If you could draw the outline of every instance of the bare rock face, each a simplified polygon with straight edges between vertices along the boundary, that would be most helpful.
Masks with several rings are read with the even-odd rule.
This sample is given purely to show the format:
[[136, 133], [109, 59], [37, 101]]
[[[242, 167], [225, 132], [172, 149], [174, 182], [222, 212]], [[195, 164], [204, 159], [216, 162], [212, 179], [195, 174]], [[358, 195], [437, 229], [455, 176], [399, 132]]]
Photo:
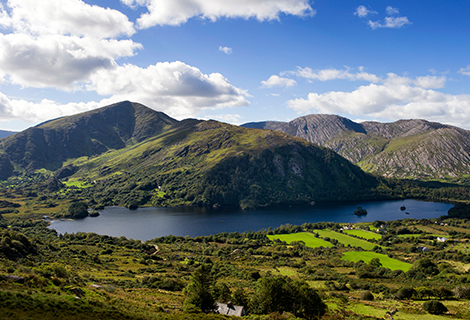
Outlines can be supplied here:
[[368, 122], [356, 123], [340, 116], [319, 114], [301, 117], [288, 122], [271, 122], [249, 123], [242, 126], [246, 127], [276, 130], [302, 138], [333, 150], [350, 161], [359, 165], [362, 169], [388, 177], [419, 179], [436, 179], [459, 180], [469, 173], [470, 167], [470, 132], [456, 127], [419, 119], [409, 120], [401, 120], [391, 123]]

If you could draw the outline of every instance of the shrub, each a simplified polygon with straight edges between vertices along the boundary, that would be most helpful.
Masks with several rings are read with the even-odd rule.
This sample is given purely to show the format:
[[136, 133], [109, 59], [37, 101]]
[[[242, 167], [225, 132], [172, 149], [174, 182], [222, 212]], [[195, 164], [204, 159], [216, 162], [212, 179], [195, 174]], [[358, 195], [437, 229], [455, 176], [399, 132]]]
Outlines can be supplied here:
[[373, 294], [369, 291], [363, 291], [360, 296], [361, 301], [362, 300], [373, 301], [374, 299], [374, 298]]
[[424, 303], [423, 304], [423, 309], [429, 313], [432, 314], [441, 314], [448, 311], [448, 310], [444, 305], [444, 304], [440, 302], [435, 300], [430, 300], [432, 301], [427, 301]]

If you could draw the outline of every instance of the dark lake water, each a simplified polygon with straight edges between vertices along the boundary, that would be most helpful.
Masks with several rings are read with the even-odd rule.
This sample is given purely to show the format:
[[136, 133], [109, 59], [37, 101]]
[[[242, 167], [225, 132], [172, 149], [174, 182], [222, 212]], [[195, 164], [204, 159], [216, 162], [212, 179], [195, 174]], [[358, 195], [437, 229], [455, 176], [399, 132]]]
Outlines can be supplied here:
[[[271, 227], [276, 228], [284, 224], [300, 225], [304, 223], [325, 221], [354, 223], [359, 222], [369, 222], [377, 220], [397, 220], [407, 218], [421, 219], [438, 217], [446, 214], [453, 205], [444, 203], [437, 203], [412, 200], [400, 200], [396, 201], [354, 202], [346, 203], [323, 203], [312, 206], [302, 206], [282, 207], [244, 211], [242, 210], [210, 209], [194, 207], [160, 208], [140, 208], [136, 210], [130, 210], [120, 207], [108, 207], [101, 212], [99, 217], [89, 217], [79, 220], [53, 220], [50, 227], [60, 233], [92, 232], [105, 235], [116, 236], [123, 236], [144, 241], [167, 235], [186, 236], [194, 237], [224, 232], [232, 232], [257, 231]], [[364, 216], [356, 216], [353, 212], [359, 205], [367, 210], [368, 214]], [[400, 206], [406, 206], [405, 212], [400, 210]]]

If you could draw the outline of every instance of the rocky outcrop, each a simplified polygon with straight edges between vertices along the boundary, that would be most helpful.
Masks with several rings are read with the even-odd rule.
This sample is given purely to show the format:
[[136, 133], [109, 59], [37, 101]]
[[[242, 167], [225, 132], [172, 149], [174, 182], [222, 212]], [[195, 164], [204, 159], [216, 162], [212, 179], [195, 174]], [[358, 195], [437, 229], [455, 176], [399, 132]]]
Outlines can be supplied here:
[[284, 132], [307, 140], [322, 146], [330, 148], [367, 171], [377, 173], [387, 177], [422, 179], [433, 179], [462, 180], [468, 173], [470, 169], [470, 132], [456, 127], [419, 119], [411, 120], [402, 120], [391, 123], [368, 122], [356, 123], [348, 119], [334, 115], [309, 115], [286, 122], [265, 122], [244, 124], [244, 127], [268, 129]]

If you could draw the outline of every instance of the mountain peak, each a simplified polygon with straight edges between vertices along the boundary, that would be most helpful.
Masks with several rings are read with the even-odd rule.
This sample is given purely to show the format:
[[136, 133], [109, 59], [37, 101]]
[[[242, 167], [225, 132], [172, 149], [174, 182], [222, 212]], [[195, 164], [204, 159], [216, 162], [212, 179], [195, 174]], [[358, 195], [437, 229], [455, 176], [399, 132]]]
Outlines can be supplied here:
[[127, 101], [124, 101], [82, 113], [51, 120], [1, 140], [1, 148], [8, 154], [11, 161], [24, 167], [28, 170], [34, 170], [40, 168], [46, 168], [52, 170], [59, 168], [67, 159], [100, 154], [110, 149], [119, 149], [142, 141], [160, 133], [178, 121], [161, 112], [156, 111], [140, 104]]

